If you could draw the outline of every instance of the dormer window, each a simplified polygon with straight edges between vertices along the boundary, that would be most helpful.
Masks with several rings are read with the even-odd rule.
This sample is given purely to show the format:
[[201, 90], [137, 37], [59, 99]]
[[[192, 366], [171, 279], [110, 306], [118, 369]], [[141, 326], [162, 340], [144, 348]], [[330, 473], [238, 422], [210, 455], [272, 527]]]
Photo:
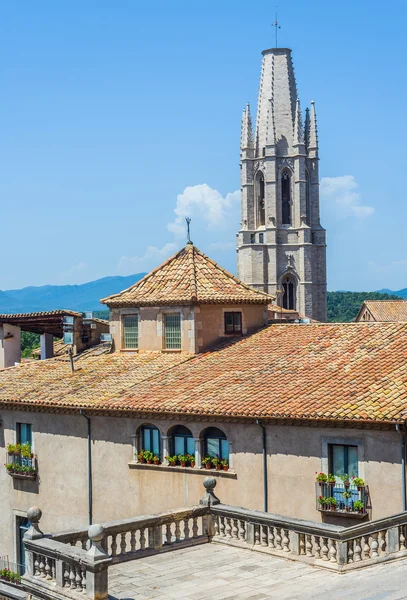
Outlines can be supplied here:
[[139, 320], [138, 315], [127, 315], [123, 317], [123, 345], [124, 349], [138, 349], [138, 330]]
[[180, 314], [172, 314], [168, 315], [164, 315], [164, 348], [171, 350], [177, 350], [181, 349], [181, 319]]
[[225, 330], [224, 328], [225, 334], [242, 334], [242, 312], [224, 312]]

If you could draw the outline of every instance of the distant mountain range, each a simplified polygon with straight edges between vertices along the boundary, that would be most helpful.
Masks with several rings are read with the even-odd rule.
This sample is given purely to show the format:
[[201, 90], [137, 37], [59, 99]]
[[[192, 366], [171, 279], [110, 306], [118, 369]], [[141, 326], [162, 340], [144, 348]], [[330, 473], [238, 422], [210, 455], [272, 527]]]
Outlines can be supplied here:
[[378, 290], [378, 292], [383, 293], [385, 293], [391, 295], [395, 295], [401, 298], [406, 299], [407, 299], [407, 288], [404, 288], [404, 289], [397, 291], [393, 291], [388, 289], [384, 289]]
[[[49, 285], [36, 287], [32, 286], [16, 290], [0, 291], [0, 313], [13, 313], [45, 311], [59, 309], [69, 309], [79, 311], [95, 311], [106, 310], [106, 306], [100, 304], [100, 299], [119, 292], [129, 287], [144, 277], [145, 272], [123, 277], [119, 276], [106, 277], [80, 285], [67, 285], [57, 286]], [[347, 314], [342, 316], [335, 313], [329, 320], [350, 320], [354, 318], [353, 312], [358, 311], [364, 298], [375, 297], [378, 293], [392, 295], [407, 299], [407, 288], [397, 291], [383, 289], [376, 293], [336, 292], [328, 292], [328, 308], [332, 305], [337, 310], [338, 304], [346, 303], [349, 310], [351, 299], [355, 305], [351, 317]]]
[[99, 304], [100, 299], [119, 292], [129, 287], [144, 277], [145, 272], [123, 277], [119, 276], [106, 277], [80, 285], [65, 285], [59, 286], [49, 285], [36, 287], [32, 286], [16, 290], [0, 291], [0, 313], [17, 313], [47, 311], [58, 309], [67, 309], [80, 311], [91, 311], [106, 310], [107, 306]]

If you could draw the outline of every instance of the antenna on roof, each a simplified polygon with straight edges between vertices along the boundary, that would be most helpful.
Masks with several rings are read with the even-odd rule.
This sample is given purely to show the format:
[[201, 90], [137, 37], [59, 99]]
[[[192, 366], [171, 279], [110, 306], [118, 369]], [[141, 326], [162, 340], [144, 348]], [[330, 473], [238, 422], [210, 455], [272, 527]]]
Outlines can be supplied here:
[[187, 244], [191, 244], [192, 245], [193, 243], [190, 238], [190, 228], [191, 218], [189, 217], [185, 217], [186, 222], [187, 226]]
[[275, 21], [273, 25], [271, 26], [275, 28], [275, 47], [278, 48], [278, 29], [281, 29], [281, 27], [278, 22], [277, 13], [278, 6], [276, 6]]

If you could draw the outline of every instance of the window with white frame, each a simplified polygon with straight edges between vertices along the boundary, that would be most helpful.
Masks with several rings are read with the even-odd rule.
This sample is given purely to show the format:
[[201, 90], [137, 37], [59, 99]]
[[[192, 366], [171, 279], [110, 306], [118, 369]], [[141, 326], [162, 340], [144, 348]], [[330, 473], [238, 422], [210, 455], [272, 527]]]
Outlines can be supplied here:
[[138, 315], [127, 315], [123, 317], [123, 343], [125, 349], [138, 349], [139, 322], [139, 318]]
[[164, 316], [164, 348], [167, 349], [174, 350], [181, 349], [181, 318], [180, 314], [168, 314]]

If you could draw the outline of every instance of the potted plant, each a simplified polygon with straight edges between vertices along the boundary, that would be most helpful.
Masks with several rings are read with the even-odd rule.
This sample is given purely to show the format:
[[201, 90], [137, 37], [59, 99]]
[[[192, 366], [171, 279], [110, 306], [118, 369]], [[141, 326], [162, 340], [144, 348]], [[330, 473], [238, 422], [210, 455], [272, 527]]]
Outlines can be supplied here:
[[364, 488], [365, 484], [364, 480], [361, 478], [356, 477], [358, 478], [353, 478], [352, 483], [357, 487], [358, 491], [360, 491]]
[[335, 486], [336, 482], [336, 478], [335, 475], [329, 474], [328, 477], [328, 481], [329, 485], [334, 486]]
[[217, 455], [216, 457], [212, 458], [212, 465], [215, 466], [216, 470], [221, 470], [221, 462], [219, 456]]
[[316, 480], [321, 486], [327, 483], [328, 477], [325, 473], [319, 472], [321, 473], [316, 472]]
[[16, 454], [16, 445], [12, 444], [8, 444], [7, 449], [8, 454], [11, 456]]
[[26, 443], [21, 445], [21, 456], [24, 458], [31, 458], [31, 447], [29, 443]]
[[347, 474], [343, 474], [345, 475], [341, 475], [340, 477], [342, 480], [344, 484], [345, 488], [348, 488], [350, 486], [349, 475]]
[[138, 460], [139, 462], [144, 464], [146, 461], [144, 455], [144, 450], [141, 450], [138, 455]]
[[350, 508], [349, 502], [348, 502], [351, 497], [351, 493], [349, 491], [345, 490], [342, 494], [342, 496], [345, 500], [345, 510], [346, 512], [350, 512], [351, 506]]
[[328, 507], [331, 511], [336, 511], [337, 501], [334, 497], [327, 497], [325, 500], [326, 503]]
[[153, 463], [156, 465], [158, 465], [160, 461], [159, 457], [156, 455], [154, 455], [153, 458]]
[[186, 467], [187, 459], [188, 458], [184, 455], [180, 455], [182, 454], [178, 455], [178, 459], [180, 463], [181, 467]]
[[365, 507], [363, 501], [359, 500], [358, 500], [356, 501], [355, 501], [353, 506], [354, 510], [358, 512], [358, 513], [362, 513], [365, 511]]
[[194, 468], [195, 466], [195, 456], [190, 454], [186, 455], [188, 456], [188, 461], [191, 467]]
[[6, 465], [5, 463], [6, 470], [10, 473], [14, 472], [14, 463], [7, 463]]
[[177, 462], [178, 457], [175, 455], [173, 456], [166, 456], [165, 458], [168, 462], [170, 466], [175, 466]]
[[153, 459], [154, 455], [153, 452], [149, 451], [144, 451], [143, 455], [145, 460], [147, 463], [148, 464], [153, 464]]
[[202, 464], [205, 465], [206, 469], [211, 469], [212, 465], [212, 459], [210, 456], [206, 456], [202, 458]]
[[322, 496], [319, 496], [318, 498], [318, 502], [323, 510], [324, 508], [325, 510], [326, 500], [327, 500], [326, 497]]
[[228, 471], [229, 467], [229, 463], [228, 459], [222, 459], [221, 462], [222, 467], [224, 471]]

